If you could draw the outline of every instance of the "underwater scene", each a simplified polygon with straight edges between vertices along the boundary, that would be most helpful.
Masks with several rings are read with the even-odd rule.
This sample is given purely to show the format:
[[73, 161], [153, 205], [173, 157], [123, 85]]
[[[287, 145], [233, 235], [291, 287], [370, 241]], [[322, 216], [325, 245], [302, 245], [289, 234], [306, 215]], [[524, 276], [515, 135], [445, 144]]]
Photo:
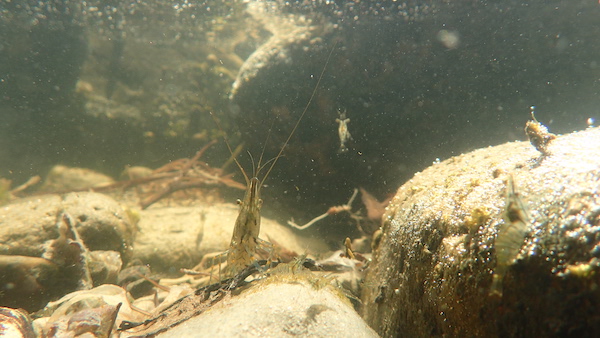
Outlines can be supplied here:
[[552, 0], [416, 0], [348, 1], [326, 0], [197, 0], [0, 0], [0, 337], [591, 337], [600, 335], [600, 73], [600, 2], [594, 1]]

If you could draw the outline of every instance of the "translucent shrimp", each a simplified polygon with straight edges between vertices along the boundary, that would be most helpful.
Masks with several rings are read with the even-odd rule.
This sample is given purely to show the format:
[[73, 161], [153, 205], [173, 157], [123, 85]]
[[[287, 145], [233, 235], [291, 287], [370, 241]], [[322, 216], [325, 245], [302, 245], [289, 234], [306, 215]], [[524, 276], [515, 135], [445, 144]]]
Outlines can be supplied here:
[[[303, 111], [277, 155], [272, 161], [262, 180], [258, 178], [261, 167], [262, 154], [253, 172], [253, 176], [249, 177], [235, 156], [229, 143], [225, 136], [225, 141], [229, 150], [232, 155], [235, 162], [244, 176], [247, 186], [243, 200], [237, 200], [240, 207], [239, 213], [235, 223], [232, 238], [227, 252], [227, 266], [225, 272], [227, 274], [235, 274], [254, 262], [256, 253], [258, 246], [270, 246], [270, 243], [259, 239], [261, 219], [261, 214], [260, 212], [262, 204], [261, 193], [261, 188], [271, 171], [274, 167], [307, 111], [314, 98], [326, 68], [335, 48], [335, 44], [329, 54], [325, 64], [314, 88], [312, 94]], [[217, 121], [220, 129], [221, 127]]]
[[509, 175], [507, 185], [507, 193], [504, 217], [504, 222], [499, 229], [495, 242], [496, 256], [496, 266], [493, 273], [493, 279], [490, 294], [502, 295], [502, 281], [505, 274], [508, 269], [515, 261], [524, 242], [528, 230], [529, 220], [529, 216], [525, 205], [516, 191], [513, 175]]

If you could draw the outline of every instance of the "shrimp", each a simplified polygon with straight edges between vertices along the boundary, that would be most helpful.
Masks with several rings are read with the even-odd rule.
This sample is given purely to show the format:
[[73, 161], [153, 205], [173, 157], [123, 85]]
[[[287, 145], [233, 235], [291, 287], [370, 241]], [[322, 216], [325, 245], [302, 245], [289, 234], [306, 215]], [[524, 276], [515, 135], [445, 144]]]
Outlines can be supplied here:
[[490, 295], [502, 295], [502, 280], [509, 267], [514, 264], [522, 247], [527, 234], [530, 217], [526, 206], [516, 190], [513, 176], [509, 174], [507, 184], [506, 202], [504, 216], [504, 222], [499, 229], [495, 242], [497, 264], [493, 272], [492, 286], [490, 291]]
[[528, 121], [526, 124], [525, 131], [531, 144], [544, 156], [550, 155], [548, 148], [549, 143], [557, 137], [555, 134], [549, 132], [547, 127], [542, 124], [538, 122], [534, 115], [533, 107], [532, 105], [531, 116], [532, 120]]
[[[276, 156], [272, 161], [270, 166], [261, 181], [258, 177], [261, 168], [262, 153], [254, 170], [253, 176], [249, 177], [236, 158], [226, 137], [224, 137], [225, 142], [235, 162], [242, 173], [246, 182], [247, 187], [243, 200], [237, 200], [240, 207], [238, 216], [236, 220], [229, 248], [226, 252], [227, 258], [226, 274], [235, 274], [254, 263], [254, 256], [259, 246], [265, 246], [269, 247], [270, 243], [259, 239], [261, 219], [261, 214], [260, 212], [262, 204], [261, 193], [261, 188], [283, 152], [307, 111], [316, 94], [324, 73], [337, 43], [337, 41], [331, 50], [311, 95], [299, 118]], [[216, 118], [215, 120], [222, 131], [222, 129]]]
[[258, 238], [260, 231], [261, 216], [260, 211], [262, 204], [262, 199], [260, 199], [260, 187], [262, 182], [256, 176], [249, 179], [248, 186], [243, 200], [239, 201], [240, 209], [234, 228], [227, 255], [227, 268], [236, 273], [252, 263], [258, 244], [262, 241]]
[[338, 110], [339, 116], [335, 121], [339, 124], [338, 128], [338, 132], [340, 140], [340, 147], [337, 153], [344, 153], [348, 151], [346, 144], [349, 140], [352, 140], [352, 137], [349, 131], [348, 124], [350, 121], [350, 119], [346, 117], [346, 112], [344, 108], [344, 111]]

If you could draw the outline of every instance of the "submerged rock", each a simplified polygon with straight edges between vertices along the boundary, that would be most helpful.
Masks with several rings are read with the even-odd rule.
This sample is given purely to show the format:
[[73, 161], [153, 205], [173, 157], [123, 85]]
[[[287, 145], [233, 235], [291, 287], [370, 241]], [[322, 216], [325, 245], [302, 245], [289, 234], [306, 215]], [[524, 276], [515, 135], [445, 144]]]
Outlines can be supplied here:
[[[200, 331], [203, 336], [236, 337], [289, 337], [293, 336], [306, 337], [378, 337], [366, 324], [354, 310], [340, 289], [331, 285], [331, 278], [321, 278], [299, 266], [293, 264], [279, 266], [262, 275], [262, 279], [244, 282], [253, 272], [243, 273], [231, 279], [201, 289], [175, 303], [158, 316], [130, 328], [124, 327], [120, 337], [156, 336], [161, 337], [196, 337]], [[256, 267], [247, 267], [257, 273]]]
[[6, 306], [22, 308], [33, 310], [39, 309], [52, 295], [56, 289], [55, 284], [57, 282], [59, 274], [59, 266], [49, 260], [43, 258], [13, 255], [0, 255], [0, 286], [2, 293], [0, 297], [0, 304]]
[[252, 1], [247, 3], [247, 11], [256, 21], [261, 23], [271, 35], [268, 40], [258, 47], [243, 63], [235, 80], [232, 85], [231, 92], [229, 96], [232, 101], [237, 102], [237, 96], [249, 96], [256, 95], [256, 88], [252, 88], [251, 84], [259, 74], [263, 78], [266, 74], [279, 73], [290, 68], [293, 58], [304, 53], [311, 48], [320, 48], [324, 36], [329, 35], [333, 28], [332, 24], [321, 22], [317, 23], [303, 15], [283, 15], [273, 8], [273, 3]]
[[132, 247], [137, 231], [136, 225], [131, 220], [126, 208], [111, 198], [103, 194], [88, 192], [81, 193], [71, 193], [64, 196], [62, 204], [65, 212], [67, 212], [75, 219], [77, 219], [77, 229], [89, 250], [110, 250], [119, 252], [124, 261], [128, 261], [132, 253]]
[[[141, 217], [139, 225], [140, 231], [135, 243], [133, 257], [151, 266], [154, 272], [173, 274], [178, 274], [180, 268], [191, 268], [198, 264], [204, 255], [222, 252], [228, 249], [230, 242], [235, 222], [239, 212], [239, 207], [232, 204], [221, 203], [210, 206], [196, 207], [175, 207], [161, 208], [155, 207], [141, 211]], [[260, 238], [269, 241], [276, 241], [279, 246], [302, 255], [306, 252], [313, 254], [326, 252], [328, 249], [325, 243], [317, 239], [311, 239], [295, 234], [288, 228], [272, 220], [262, 217]]]
[[38, 309], [50, 300], [77, 289], [84, 289], [107, 282], [115, 281], [123, 261], [127, 262], [131, 254], [131, 248], [136, 230], [135, 226], [119, 203], [108, 197], [100, 194], [86, 192], [63, 195], [47, 195], [21, 200], [0, 208], [0, 292], [0, 305], [22, 307], [30, 311]]
[[60, 215], [66, 213], [77, 222], [75, 226], [86, 246], [91, 250], [109, 250], [118, 251], [126, 261], [129, 258], [134, 237], [136, 230], [135, 225], [130, 222], [128, 215], [121, 205], [109, 197], [98, 193], [86, 192], [81, 192], [64, 195], [46, 195], [20, 200], [0, 208], [0, 254], [39, 256], [45, 251], [43, 245], [46, 241], [54, 239], [59, 235], [56, 225]]
[[376, 333], [362, 320], [349, 303], [327, 289], [316, 290], [306, 282], [274, 284], [273, 283], [247, 292], [237, 297], [223, 301], [200, 316], [191, 319], [157, 337], [194, 337], [199, 331], [208, 336], [278, 337], [341, 337], [345, 336], [360, 337], [377, 337]]
[[80, 168], [68, 167], [61, 165], [56, 165], [49, 172], [43, 185], [39, 190], [46, 192], [57, 192], [89, 189], [95, 187], [112, 183], [115, 181], [110, 177], [86, 168]]
[[[399, 336], [409, 332], [415, 336], [543, 336], [565, 335], [592, 336], [600, 332], [596, 306], [600, 300], [600, 202], [599, 181], [600, 129], [596, 128], [557, 137], [548, 145], [549, 155], [541, 155], [527, 142], [514, 142], [478, 150], [448, 159], [417, 174], [399, 189], [384, 215], [382, 240], [374, 252], [374, 261], [367, 275], [363, 290], [364, 318], [383, 336]], [[523, 236], [508, 238], [497, 234], [513, 220], [514, 206], [506, 196], [511, 176], [514, 181], [514, 192], [522, 203]], [[493, 273], [501, 282], [500, 288], [492, 290]], [[514, 255], [499, 254], [500, 247], [513, 249]]]

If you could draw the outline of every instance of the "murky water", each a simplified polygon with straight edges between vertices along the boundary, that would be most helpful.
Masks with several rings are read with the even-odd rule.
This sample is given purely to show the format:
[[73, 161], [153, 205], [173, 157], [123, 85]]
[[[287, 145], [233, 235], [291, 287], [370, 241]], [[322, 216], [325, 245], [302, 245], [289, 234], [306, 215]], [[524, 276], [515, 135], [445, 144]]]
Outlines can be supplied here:
[[[305, 115], [262, 189], [263, 214], [285, 224], [291, 219], [300, 226], [328, 212], [305, 232], [324, 241], [332, 250], [341, 249], [344, 238], [370, 238], [379, 225], [383, 207], [405, 181], [433, 163], [478, 148], [526, 138], [523, 128], [531, 113], [557, 135], [594, 126], [598, 118], [600, 69], [597, 19], [600, 9], [596, 3], [561, 1], [448, 2], [443, 0], [358, 2], [312, 1], [95, 1], [0, 1], [0, 204], [45, 191], [75, 191], [82, 187], [69, 184], [54, 189], [47, 184], [56, 165], [89, 169], [104, 176], [93, 182], [116, 186], [109, 192], [133, 192], [114, 182], [139, 179], [125, 167], [163, 168], [162, 174], [189, 176], [176, 199], [209, 202], [232, 202], [244, 193], [236, 187], [244, 181], [223, 141], [224, 133], [234, 149], [239, 146], [239, 161], [248, 173], [264, 151], [263, 161], [276, 157], [305, 108]], [[160, 196], [161, 189], [175, 189], [165, 182], [135, 181], [142, 204]], [[222, 178], [206, 189], [208, 174]], [[361, 188], [360, 197], [347, 204], [354, 191]], [[217, 139], [196, 159], [193, 154]], [[6, 248], [0, 254], [16, 254]], [[221, 131], [210, 113], [221, 123]]]

